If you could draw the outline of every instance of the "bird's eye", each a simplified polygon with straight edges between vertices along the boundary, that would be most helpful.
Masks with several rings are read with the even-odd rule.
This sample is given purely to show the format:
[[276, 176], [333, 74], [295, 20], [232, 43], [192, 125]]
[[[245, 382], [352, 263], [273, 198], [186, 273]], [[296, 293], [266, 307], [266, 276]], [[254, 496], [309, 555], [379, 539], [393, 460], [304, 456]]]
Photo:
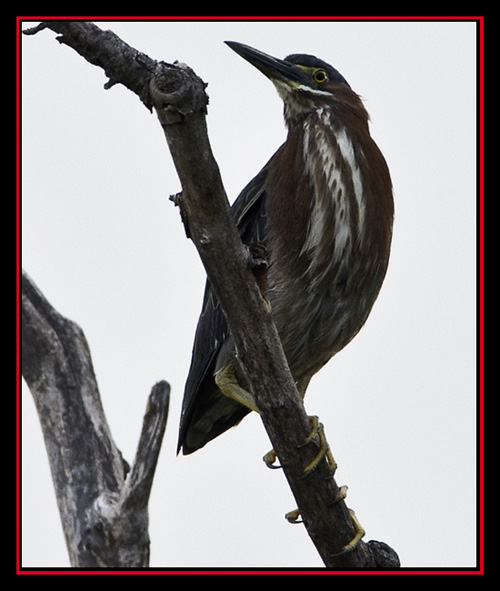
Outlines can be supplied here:
[[314, 72], [313, 77], [315, 82], [320, 84], [326, 82], [328, 78], [326, 72], [323, 70], [316, 70], [318, 71]]

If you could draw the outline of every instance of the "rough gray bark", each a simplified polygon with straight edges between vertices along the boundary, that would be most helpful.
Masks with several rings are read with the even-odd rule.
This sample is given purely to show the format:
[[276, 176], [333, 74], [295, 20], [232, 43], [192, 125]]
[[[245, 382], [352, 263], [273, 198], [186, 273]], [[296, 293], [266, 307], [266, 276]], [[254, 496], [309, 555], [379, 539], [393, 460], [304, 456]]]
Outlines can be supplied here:
[[73, 47], [90, 62], [102, 67], [111, 78], [110, 83], [120, 82], [139, 95], [146, 106], [155, 110], [161, 124], [182, 185], [182, 193], [174, 199], [180, 208], [187, 235], [193, 240], [228, 320], [236, 345], [241, 365], [250, 382], [262, 420], [301, 512], [304, 525], [328, 569], [365, 568], [398, 568], [399, 562], [396, 553], [383, 542], [360, 543], [350, 552], [339, 554], [340, 550], [353, 539], [355, 532], [353, 520], [334, 478], [329, 475], [325, 459], [309, 477], [302, 478], [304, 467], [318, 454], [319, 444], [316, 437], [306, 446], [301, 445], [310, 433], [311, 425], [287, 365], [276, 328], [273, 323], [265, 296], [265, 261], [244, 247], [234, 226], [220, 174], [209, 144], [205, 119], [205, 111], [208, 100], [205, 94], [205, 84], [185, 65], [156, 62], [129, 47], [111, 33], [101, 31], [94, 24], [68, 21], [46, 21], [41, 28], [49, 28], [63, 35], [59, 40]]
[[55, 311], [27, 275], [23, 273], [21, 286], [22, 296], [21, 308], [22, 372], [33, 396], [42, 428], [71, 565], [75, 567], [147, 567], [149, 563], [148, 502], [155, 469], [167, 418], [170, 387], [166, 382], [157, 383], [152, 389], [134, 464], [131, 472], [113, 441], [104, 413], [85, 336], [78, 326]]

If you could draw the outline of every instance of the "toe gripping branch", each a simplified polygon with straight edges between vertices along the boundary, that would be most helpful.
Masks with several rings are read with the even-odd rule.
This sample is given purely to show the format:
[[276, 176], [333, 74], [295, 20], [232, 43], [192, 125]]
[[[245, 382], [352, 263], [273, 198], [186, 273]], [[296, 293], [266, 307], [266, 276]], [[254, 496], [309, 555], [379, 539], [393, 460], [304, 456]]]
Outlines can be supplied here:
[[[312, 425], [312, 429], [310, 433], [303, 443], [298, 446], [299, 449], [307, 445], [314, 439], [316, 435], [319, 436], [320, 448], [316, 457], [305, 467], [303, 475], [299, 478], [305, 478], [318, 466], [322, 458], [326, 457], [328, 462], [329, 472], [327, 478], [333, 476], [337, 468], [337, 465], [325, 437], [323, 424], [319, 422], [318, 416], [311, 416], [310, 419]], [[278, 469], [282, 466], [274, 464], [278, 458], [276, 453], [273, 448], [262, 458], [268, 468], [273, 469]]]
[[311, 442], [315, 437], [316, 435], [319, 437], [320, 447], [319, 451], [316, 457], [307, 465], [301, 478], [308, 476], [319, 464], [322, 458], [325, 456], [328, 462], [329, 471], [328, 478], [334, 475], [337, 468], [337, 465], [329, 446], [325, 436], [323, 424], [319, 422], [318, 416], [309, 417], [312, 425], [312, 429], [309, 435], [303, 443], [298, 447], [300, 448], [305, 446]]
[[[324, 432], [324, 428], [316, 416], [311, 416], [310, 419], [312, 426], [312, 430], [304, 442], [298, 446], [300, 448], [308, 444], [317, 436], [319, 437], [320, 447], [319, 451], [315, 458], [305, 467], [304, 472], [300, 479], [304, 478], [310, 475], [319, 464], [322, 458], [325, 456], [328, 462], [329, 472], [327, 478], [332, 477], [337, 469], [337, 464], [326, 440]], [[355, 531], [355, 537], [335, 556], [339, 556], [350, 552], [355, 549], [365, 534], [365, 531], [359, 522], [353, 510], [349, 509]], [[281, 465], [276, 465], [277, 456], [276, 451], [272, 450], [262, 457], [267, 466], [272, 469], [280, 469]], [[285, 517], [290, 523], [295, 524], [304, 523], [299, 518], [301, 513], [299, 509], [296, 509], [287, 513]], [[339, 488], [336, 498], [327, 505], [332, 506], [341, 500], [345, 499], [347, 495], [347, 486], [344, 485]]]

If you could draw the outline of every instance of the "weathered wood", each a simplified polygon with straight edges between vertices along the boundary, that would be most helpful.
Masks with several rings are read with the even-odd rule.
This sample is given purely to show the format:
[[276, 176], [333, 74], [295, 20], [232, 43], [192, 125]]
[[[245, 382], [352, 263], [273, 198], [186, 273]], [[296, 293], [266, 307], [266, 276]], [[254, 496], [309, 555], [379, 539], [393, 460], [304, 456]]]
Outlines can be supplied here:
[[33, 35], [45, 29], [49, 29], [59, 34], [56, 38], [60, 43], [72, 48], [90, 63], [103, 69], [109, 79], [105, 86], [106, 90], [114, 85], [120, 83], [136, 94], [148, 109], [153, 110], [149, 96], [149, 83], [151, 75], [155, 70], [156, 62], [152, 59], [127, 44], [113, 32], [108, 30], [103, 30], [91, 22], [85, 21], [62, 20], [43, 21], [38, 26], [23, 30], [24, 35]]
[[135, 461], [131, 472], [113, 441], [102, 406], [88, 346], [84, 334], [78, 326], [55, 311], [27, 275], [22, 275], [21, 333], [22, 341], [22, 372], [35, 401], [47, 450], [56, 496], [71, 565], [75, 567], [109, 567], [124, 566], [147, 567], [149, 562], [148, 499], [167, 418], [170, 387], [166, 382], [158, 383], [151, 392]]
[[[114, 55], [108, 44], [106, 53], [97, 50], [111, 36], [89, 23], [47, 21], [44, 26], [62, 34], [61, 41], [75, 48], [83, 57], [105, 69], [113, 83], [120, 82], [138, 94], [148, 108], [154, 107], [161, 124], [182, 185], [182, 193], [174, 200], [180, 207], [187, 234], [192, 238], [229, 323], [236, 345], [239, 361], [251, 385], [263, 422], [301, 512], [307, 530], [326, 566], [331, 569], [362, 568], [394, 568], [400, 565], [395, 552], [380, 542], [361, 543], [351, 552], [339, 555], [339, 551], [355, 536], [354, 523], [333, 477], [329, 476], [326, 460], [322, 461], [310, 477], [302, 478], [304, 468], [318, 452], [319, 442], [315, 437], [309, 445], [301, 446], [310, 433], [311, 425], [291, 375], [261, 286], [263, 277], [256, 278], [254, 258], [241, 242], [231, 216], [221, 177], [210, 147], [205, 120], [206, 104], [205, 85], [190, 68], [182, 64], [168, 64], [151, 60], [138, 52], [132, 51], [133, 71], [129, 71], [130, 62], [120, 57], [120, 48]], [[141, 75], [136, 72], [143, 63], [145, 67]], [[131, 84], [129, 78], [140, 82]], [[149, 84], [146, 90], [145, 77]]]

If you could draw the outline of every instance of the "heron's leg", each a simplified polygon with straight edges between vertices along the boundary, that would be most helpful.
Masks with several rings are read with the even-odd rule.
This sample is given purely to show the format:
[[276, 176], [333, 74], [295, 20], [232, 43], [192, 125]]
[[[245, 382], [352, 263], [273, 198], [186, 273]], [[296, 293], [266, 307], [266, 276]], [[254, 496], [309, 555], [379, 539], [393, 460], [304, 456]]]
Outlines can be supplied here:
[[[268, 468], [273, 469], [278, 469], [282, 467], [274, 463], [277, 461], [277, 455], [274, 449], [272, 449], [264, 455], [263, 460]], [[297, 389], [302, 400], [304, 399], [306, 389], [309, 382], [311, 378], [307, 378], [307, 379], [296, 383]]]
[[308, 475], [316, 468], [323, 457], [327, 458], [330, 475], [334, 474], [337, 468], [337, 464], [330, 449], [324, 433], [324, 427], [319, 421], [317, 416], [309, 416], [312, 426], [312, 431], [303, 443], [298, 447], [303, 447], [312, 441], [316, 435], [319, 437], [320, 449], [316, 457], [308, 464], [304, 470], [304, 476]]
[[[312, 431], [301, 446], [306, 445], [318, 435], [320, 443], [320, 449], [317, 455], [308, 466], [304, 469], [304, 476], [306, 476], [314, 470], [320, 462], [322, 458], [326, 456], [329, 468], [329, 476], [334, 474], [337, 468], [337, 465], [325, 437], [323, 425], [319, 421], [317, 416], [309, 416], [312, 426]], [[302, 400], [304, 400], [305, 394], [310, 381], [310, 376], [307, 376], [297, 383], [297, 387]]]
[[244, 389], [239, 385], [233, 369], [231, 365], [227, 365], [220, 370], [215, 375], [215, 382], [224, 395], [238, 402], [244, 406], [256, 412], [259, 412], [252, 394]]
[[[325, 437], [323, 425], [319, 421], [317, 416], [309, 416], [312, 426], [312, 430], [304, 442], [298, 446], [299, 448], [304, 446], [311, 442], [317, 434], [320, 442], [320, 448], [318, 453], [314, 459], [304, 468], [304, 472], [302, 478], [308, 476], [318, 465], [324, 456], [328, 460], [329, 473], [328, 477], [332, 476], [335, 472], [337, 468], [337, 464], [330, 449]], [[262, 458], [268, 467], [273, 469], [280, 468], [280, 466], [275, 464], [277, 457], [276, 453], [273, 448]]]
[[[320, 443], [320, 449], [316, 457], [304, 470], [304, 475], [307, 475], [315, 469], [323, 457], [326, 456], [328, 462], [330, 474], [333, 475], [337, 468], [337, 466], [325, 437], [323, 425], [319, 421], [317, 416], [309, 416], [312, 426], [312, 431], [301, 446], [306, 445], [318, 435]], [[310, 376], [307, 376], [297, 383], [297, 387], [302, 400], [304, 400], [305, 394], [310, 381]]]
[[[353, 510], [348, 509], [354, 525], [355, 534], [352, 540], [342, 548], [340, 552], [335, 555], [338, 556], [345, 554], [354, 550], [357, 546], [365, 534], [365, 531], [358, 520]], [[302, 520], [298, 520], [301, 514], [299, 509], [296, 509], [286, 514], [285, 517], [290, 523], [297, 524], [302, 523]], [[346, 497], [347, 487], [343, 486], [339, 488], [339, 493], [336, 499], [331, 504], [333, 504]]]
[[[355, 535], [351, 541], [343, 547], [339, 553], [335, 554], [335, 556], [339, 556], [350, 552], [354, 550], [362, 539], [366, 532], [358, 520], [353, 510], [349, 509], [350, 514], [352, 519], [355, 531]], [[286, 514], [285, 517], [290, 523], [296, 524], [303, 523], [303, 521], [298, 519], [300, 515], [300, 511], [301, 510], [297, 509]]]
[[[320, 444], [320, 449], [317, 455], [304, 470], [304, 477], [310, 474], [317, 466], [320, 462], [322, 458], [326, 456], [329, 468], [329, 476], [334, 474], [337, 468], [337, 465], [325, 437], [323, 425], [321, 424], [316, 416], [311, 416], [310, 419], [312, 426], [311, 432], [304, 442], [299, 447], [306, 445], [312, 441], [317, 434], [319, 436]], [[277, 459], [277, 455], [273, 448], [262, 458], [268, 467], [274, 469], [282, 467], [275, 464]], [[297, 388], [302, 401], [304, 398], [311, 377], [307, 377], [297, 382]]]
[[[297, 508], [292, 511], [288, 512], [285, 517], [289, 522], [294, 524], [303, 523], [302, 521], [298, 519], [300, 517], [301, 513], [300, 509]], [[333, 501], [329, 502], [327, 506], [329, 507], [346, 498], [348, 486], [342, 485], [344, 486], [339, 487], [337, 496], [335, 497]]]
[[[253, 411], [259, 412], [252, 394], [240, 386], [238, 382], [233, 367], [229, 364], [215, 373], [215, 382], [224, 395], [238, 402]], [[326, 440], [324, 433], [323, 425], [319, 421], [317, 416], [310, 417], [312, 428], [311, 432], [304, 442], [299, 447], [306, 445], [312, 441], [317, 434], [319, 437], [320, 445], [320, 449], [316, 457], [308, 464], [304, 470], [304, 476], [310, 474], [317, 466], [322, 458], [326, 456], [331, 474], [335, 472], [337, 466]], [[272, 450], [265, 455], [263, 459], [268, 467], [273, 468], [280, 468], [274, 464], [277, 458], [276, 451]], [[305, 388], [301, 388], [301, 397], [304, 397]]]
[[353, 521], [355, 531], [355, 535], [353, 539], [346, 545], [342, 549], [339, 554], [340, 555], [345, 554], [354, 550], [361, 540], [366, 533], [364, 529], [361, 525], [356, 516], [353, 510], [349, 509], [349, 512]]
[[[215, 373], [215, 382], [224, 395], [238, 402], [256, 412], [259, 412], [252, 394], [241, 387], [238, 383], [233, 369], [230, 364]], [[271, 449], [263, 458], [267, 466], [274, 469], [281, 468], [281, 466], [273, 464], [277, 458], [275, 451]]]
[[268, 468], [273, 469], [277, 469], [281, 468], [281, 466], [276, 464], [275, 463], [277, 459], [277, 455], [274, 449], [271, 449], [270, 451], [265, 454], [262, 458]]

